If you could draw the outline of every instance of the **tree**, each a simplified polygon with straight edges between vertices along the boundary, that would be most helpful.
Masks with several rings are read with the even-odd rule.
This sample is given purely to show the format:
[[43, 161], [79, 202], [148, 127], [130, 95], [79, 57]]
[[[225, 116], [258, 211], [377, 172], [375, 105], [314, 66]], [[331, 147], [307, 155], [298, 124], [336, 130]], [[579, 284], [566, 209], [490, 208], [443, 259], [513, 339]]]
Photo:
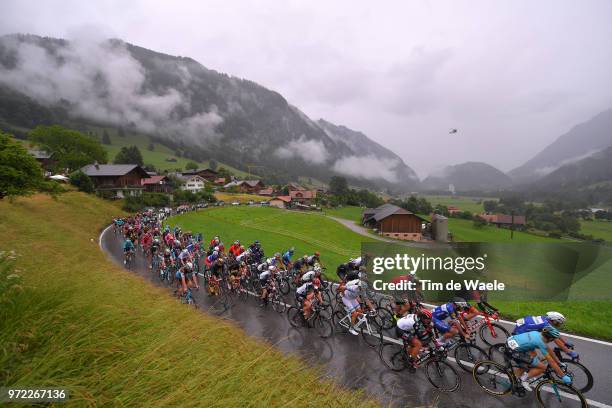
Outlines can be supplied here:
[[106, 145], [110, 145], [111, 144], [111, 140], [108, 133], [106, 129], [103, 130], [102, 139], [102, 144]]
[[15, 141], [7, 134], [0, 131], [0, 200], [7, 196], [25, 195], [30, 194], [41, 188], [44, 183], [44, 179], [40, 165], [27, 151], [19, 142]]
[[74, 130], [64, 128], [58, 125], [51, 126], [37, 126], [30, 134], [30, 139], [34, 144], [39, 146], [43, 149], [54, 154], [54, 157], [57, 161], [56, 168], [61, 169], [75, 170], [93, 162], [106, 163], [107, 159], [107, 154], [105, 150], [98, 140]]
[[218, 164], [216, 160], [214, 159], [210, 159], [209, 162], [209, 168], [214, 171], [216, 171], [218, 166]]
[[157, 172], [157, 170], [155, 166], [153, 164], [147, 163], [146, 165], [145, 163], [143, 169], [148, 172]]
[[154, 151], [154, 144], [155, 143], [151, 142], [148, 144], [148, 148], [146, 148], [150, 151]]
[[70, 183], [75, 186], [76, 186], [78, 190], [88, 193], [94, 193], [94, 185], [90, 177], [80, 170], [78, 170], [70, 174]]
[[329, 192], [334, 195], [341, 196], [348, 192], [348, 184], [346, 178], [339, 176], [334, 176], [330, 179], [329, 186]]
[[131, 146], [127, 147], [122, 147], [120, 151], [117, 154], [114, 160], [114, 164], [138, 164], [139, 166], [143, 166], [143, 158], [141, 153], [137, 146]]
[[198, 165], [198, 164], [192, 161], [190, 161], [185, 165], [185, 169], [188, 170], [197, 170], [199, 166]]
[[488, 213], [493, 212], [496, 210], [498, 203], [496, 200], [485, 200], [483, 203], [484, 211]]

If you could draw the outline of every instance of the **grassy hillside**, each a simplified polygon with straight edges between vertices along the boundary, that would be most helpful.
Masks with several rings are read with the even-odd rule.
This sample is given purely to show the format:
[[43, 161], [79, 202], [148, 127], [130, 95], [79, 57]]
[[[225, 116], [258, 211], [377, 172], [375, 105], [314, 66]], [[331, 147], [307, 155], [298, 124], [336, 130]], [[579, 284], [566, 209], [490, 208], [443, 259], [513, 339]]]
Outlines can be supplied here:
[[449, 228], [453, 235], [453, 240], [463, 242], [501, 242], [512, 243], [547, 242], [551, 243], [558, 242], [562, 240], [532, 234], [518, 231], [514, 231], [514, 238], [510, 239], [511, 230], [488, 225], [481, 228], [474, 228], [473, 221], [455, 218], [448, 218]]
[[606, 240], [604, 241], [612, 242], [612, 222], [608, 221], [594, 220], [596, 221], [581, 221], [581, 228], [580, 232], [587, 235], [591, 235], [596, 238], [600, 238]]
[[[174, 151], [165, 146], [158, 143], [154, 143], [154, 151], [148, 150], [150, 140], [147, 136], [139, 134], [127, 134], [126, 137], [119, 137], [113, 129], [107, 129], [111, 141], [111, 145], [103, 145], [107, 152], [111, 162], [122, 147], [127, 146], [136, 145], [142, 153], [145, 164], [152, 164], [158, 169], [164, 170], [165, 169], [172, 170], [178, 168], [185, 169], [185, 165], [192, 160], [177, 156]], [[230, 166], [223, 163], [218, 163], [218, 167], [224, 167], [229, 170], [238, 177], [247, 177], [247, 173]], [[167, 157], [175, 157], [178, 162], [166, 162]], [[209, 167], [209, 161], [197, 163], [202, 167]], [[101, 137], [103, 128], [95, 128], [94, 131]]]
[[324, 210], [325, 214], [328, 215], [353, 221], [360, 222], [362, 213], [364, 209], [363, 207], [351, 206], [343, 206], [345, 207], [329, 208]]
[[171, 218], [169, 222], [173, 226], [176, 222], [185, 230], [200, 231], [204, 233], [206, 239], [210, 239], [213, 235], [218, 235], [227, 246], [236, 239], [247, 245], [258, 239], [262, 244], [267, 254], [272, 254], [277, 251], [281, 252], [293, 246], [296, 250], [296, 256], [320, 251], [323, 264], [329, 268], [329, 277], [335, 276], [335, 267], [353, 257], [359, 255], [361, 242], [375, 240], [352, 232], [337, 222], [316, 213], [302, 213], [290, 211], [284, 211], [276, 208], [237, 206], [238, 207], [214, 208]]
[[487, 200], [497, 200], [494, 198], [466, 197], [446, 195], [423, 195], [424, 198], [431, 202], [434, 206], [439, 204], [441, 205], [448, 206], [452, 205], [458, 207], [462, 211], [469, 211], [473, 213], [479, 213], [484, 211], [482, 201]]
[[[0, 248], [17, 251], [16, 265], [24, 279], [22, 294], [12, 298], [13, 304], [0, 304], [0, 385], [68, 387], [71, 394], [70, 406], [160, 406], [191, 407], [214, 406], [270, 406], [291, 405], [298, 401], [306, 401], [318, 406], [352, 406], [375, 405], [359, 394], [341, 389], [328, 381], [321, 381], [317, 372], [310, 370], [297, 358], [288, 357], [266, 344], [250, 338], [230, 323], [185, 307], [171, 298], [166, 290], [158, 288], [112, 264], [98, 248], [97, 237], [99, 230], [118, 210], [115, 205], [78, 193], [67, 193], [54, 200], [43, 195], [0, 204], [0, 224], [11, 233], [0, 236]], [[283, 373], [280, 378], [270, 373]]]

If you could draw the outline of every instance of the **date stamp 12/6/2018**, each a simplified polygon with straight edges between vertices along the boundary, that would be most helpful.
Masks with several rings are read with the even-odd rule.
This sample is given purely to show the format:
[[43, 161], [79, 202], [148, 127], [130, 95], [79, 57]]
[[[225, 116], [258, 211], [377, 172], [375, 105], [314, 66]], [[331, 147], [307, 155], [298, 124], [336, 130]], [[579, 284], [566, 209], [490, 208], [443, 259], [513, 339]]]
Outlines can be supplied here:
[[43, 402], [61, 402], [69, 400], [69, 393], [67, 389], [54, 387], [23, 387], [15, 386], [13, 387], [0, 387], [0, 403], [13, 402], [22, 402], [26, 403]]

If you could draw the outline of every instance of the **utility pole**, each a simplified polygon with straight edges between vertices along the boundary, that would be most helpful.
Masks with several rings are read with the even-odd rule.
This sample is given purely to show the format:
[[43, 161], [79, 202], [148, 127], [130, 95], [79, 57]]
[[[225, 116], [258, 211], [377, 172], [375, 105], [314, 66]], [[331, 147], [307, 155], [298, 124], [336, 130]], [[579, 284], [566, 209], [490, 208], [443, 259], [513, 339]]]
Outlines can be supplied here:
[[510, 233], [511, 240], [513, 240], [514, 226], [514, 210], [512, 210], [511, 213], [511, 235]]

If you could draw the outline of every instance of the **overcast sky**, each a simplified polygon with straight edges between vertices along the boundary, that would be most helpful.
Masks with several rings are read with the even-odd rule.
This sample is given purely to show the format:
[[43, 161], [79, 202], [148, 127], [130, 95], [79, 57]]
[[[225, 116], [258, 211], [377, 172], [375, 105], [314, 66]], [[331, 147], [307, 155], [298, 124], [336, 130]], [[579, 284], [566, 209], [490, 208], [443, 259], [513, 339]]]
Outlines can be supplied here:
[[[2, 0], [0, 4], [0, 34], [18, 32], [68, 38], [92, 35], [117, 38], [164, 53], [192, 57], [209, 68], [252, 80], [279, 92], [313, 119], [324, 118], [360, 131], [399, 154], [422, 177], [444, 165], [483, 160], [506, 171], [523, 163], [569, 128], [612, 106], [612, 0], [498, 1], [284, 1], [163, 1], [159, 0], [99, 1]], [[448, 134], [449, 128], [458, 128], [458, 134]]]

